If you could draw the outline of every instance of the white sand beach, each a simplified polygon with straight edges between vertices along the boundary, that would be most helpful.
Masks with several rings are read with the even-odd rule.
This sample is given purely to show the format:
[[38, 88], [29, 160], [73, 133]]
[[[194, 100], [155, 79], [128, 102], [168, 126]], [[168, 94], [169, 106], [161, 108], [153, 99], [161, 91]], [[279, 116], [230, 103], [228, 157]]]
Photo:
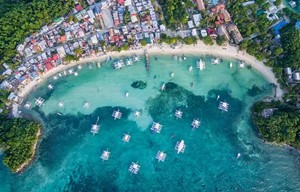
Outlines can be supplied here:
[[[100, 60], [104, 61], [108, 56], [115, 57], [137, 54], [143, 54], [146, 50], [150, 55], [153, 54], [157, 55], [160, 54], [172, 55], [173, 54], [191, 54], [195, 55], [199, 54], [205, 54], [228, 58], [232, 58], [241, 60], [250, 65], [255, 69], [265, 76], [267, 80], [277, 86], [276, 93], [276, 98], [280, 100], [284, 92], [280, 87], [274, 74], [271, 68], [264, 65], [264, 64], [248, 54], [242, 51], [238, 51], [238, 48], [229, 45], [225, 46], [219, 46], [215, 45], [213, 46], [209, 46], [205, 45], [202, 41], [198, 41], [196, 45], [184, 45], [180, 48], [175, 49], [166, 44], [159, 46], [147, 46], [137, 50], [131, 50], [119, 52], [110, 52], [106, 54], [108, 55], [85, 57], [87, 58], [81, 58], [79, 61], [73, 62], [67, 65], [61, 65], [45, 73], [40, 79], [29, 82], [24, 88], [19, 90], [18, 95], [21, 97], [25, 97], [32, 90], [41, 82], [46, 79], [56, 74], [69, 68], [77, 65]], [[13, 114], [17, 114], [17, 110], [13, 110]]]

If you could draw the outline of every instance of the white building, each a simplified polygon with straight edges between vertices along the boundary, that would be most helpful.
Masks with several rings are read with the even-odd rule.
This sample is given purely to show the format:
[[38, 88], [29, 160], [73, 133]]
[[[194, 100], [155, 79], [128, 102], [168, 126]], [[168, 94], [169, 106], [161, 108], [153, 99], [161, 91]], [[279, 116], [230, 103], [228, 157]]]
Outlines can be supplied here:
[[201, 29], [201, 35], [202, 37], [206, 37], [207, 36], [207, 32], [206, 29]]
[[64, 47], [60, 46], [59, 45], [56, 49], [57, 52], [60, 57], [60, 58], [64, 58], [66, 54]]

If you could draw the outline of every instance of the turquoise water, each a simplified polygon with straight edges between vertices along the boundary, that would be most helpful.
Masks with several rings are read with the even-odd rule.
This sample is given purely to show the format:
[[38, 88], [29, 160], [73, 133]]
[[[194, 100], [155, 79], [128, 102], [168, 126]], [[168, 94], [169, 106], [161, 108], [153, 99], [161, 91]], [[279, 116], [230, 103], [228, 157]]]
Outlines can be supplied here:
[[298, 5], [294, 8], [291, 8], [289, 4], [287, 3], [291, 0], [283, 0], [283, 3], [284, 5], [292, 10], [297, 13], [300, 13], [300, 0], [294, 0], [297, 4]]
[[[196, 71], [196, 61], [201, 57], [188, 55], [185, 61], [180, 62], [173, 60], [171, 56], [159, 56], [157, 60], [151, 58], [151, 72], [146, 72], [143, 58], [132, 66], [116, 71], [108, 64], [97, 69], [96, 64], [91, 71], [85, 64], [78, 75], [62, 77], [57, 80], [50, 79], [30, 94], [28, 100], [32, 102], [40, 96], [46, 99], [44, 106], [24, 112], [42, 120], [44, 127], [43, 134], [35, 160], [21, 175], [12, 175], [4, 165], [0, 164], [0, 191], [120, 191], [300, 191], [300, 170], [298, 162], [299, 152], [285, 147], [278, 147], [263, 143], [258, 137], [250, 121], [250, 107], [255, 100], [272, 94], [271, 85], [253, 69], [237, 69], [237, 61], [231, 60], [235, 67], [228, 69], [230, 60], [226, 59], [219, 65], [209, 65], [210, 56], [205, 58], [207, 65], [204, 71]], [[178, 155], [174, 148], [176, 141], [184, 140], [186, 144], [185, 152]], [[136, 80], [147, 81], [147, 86], [144, 90], [134, 89], [129, 85]], [[90, 132], [91, 125], [96, 121], [99, 116], [101, 128], [99, 134], [93, 136]], [[151, 134], [150, 128], [153, 121], [163, 124], [161, 134]], [[228, 113], [217, 110], [219, 102], [217, 96], [230, 104]], [[137, 175], [131, 175], [128, 170], [131, 162], [138, 162], [141, 168]], [[167, 154], [165, 162], [158, 162], [155, 158], [157, 151], [163, 151]], [[100, 158], [102, 151], [107, 149], [111, 152], [110, 160], [103, 162]], [[112, 112], [118, 108], [123, 114], [122, 119], [113, 121]], [[202, 121], [198, 129], [192, 130], [190, 124], [195, 117]], [[183, 111], [183, 119], [176, 119], [173, 114], [177, 108]], [[125, 144], [121, 139], [124, 133], [131, 134], [131, 141]], [[140, 109], [143, 114], [138, 118], [134, 117], [133, 112]], [[263, 91], [256, 93], [251, 89], [254, 85]], [[54, 90], [50, 91], [46, 86], [50, 83], [54, 85]], [[165, 92], [160, 90], [162, 83], [167, 83]], [[85, 102], [89, 103], [89, 108], [82, 108]], [[58, 107], [59, 102], [65, 103], [63, 108]], [[193, 72], [188, 71], [189, 66], [194, 66]], [[172, 78], [169, 73], [175, 73]], [[236, 158], [239, 152], [241, 158]], [[125, 97], [127, 91], [129, 96]]]

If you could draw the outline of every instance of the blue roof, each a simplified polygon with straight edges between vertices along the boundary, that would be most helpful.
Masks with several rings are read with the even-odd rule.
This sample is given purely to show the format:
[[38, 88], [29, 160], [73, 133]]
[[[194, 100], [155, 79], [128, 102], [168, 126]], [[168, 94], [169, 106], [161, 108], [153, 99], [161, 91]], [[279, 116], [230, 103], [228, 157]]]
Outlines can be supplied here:
[[287, 23], [284, 19], [283, 21], [279, 22], [277, 25], [273, 26], [273, 28], [275, 35], [279, 35], [280, 34], [279, 30], [280, 32], [280, 29], [284, 27]]
[[94, 15], [95, 14], [100, 14], [101, 12], [100, 8], [101, 4], [99, 3], [95, 4], [95, 6], [93, 8]]
[[296, 22], [296, 25], [295, 25], [298, 30], [300, 30], [300, 20]]

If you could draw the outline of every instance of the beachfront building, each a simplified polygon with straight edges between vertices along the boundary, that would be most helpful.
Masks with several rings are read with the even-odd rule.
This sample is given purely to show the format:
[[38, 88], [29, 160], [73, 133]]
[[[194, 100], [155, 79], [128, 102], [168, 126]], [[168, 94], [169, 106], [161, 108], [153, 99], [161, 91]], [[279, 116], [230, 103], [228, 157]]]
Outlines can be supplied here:
[[227, 24], [227, 29], [231, 37], [237, 45], [238, 44], [242, 41], [243, 41], [243, 38], [236, 25], [234, 24], [229, 24], [228, 26]]

